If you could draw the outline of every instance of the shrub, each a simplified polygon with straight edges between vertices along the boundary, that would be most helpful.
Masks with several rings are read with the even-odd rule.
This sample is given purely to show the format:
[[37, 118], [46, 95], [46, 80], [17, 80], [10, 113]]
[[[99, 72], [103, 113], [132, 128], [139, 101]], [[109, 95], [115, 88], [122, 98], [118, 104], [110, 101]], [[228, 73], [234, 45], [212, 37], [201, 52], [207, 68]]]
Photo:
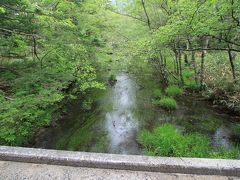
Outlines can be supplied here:
[[183, 93], [183, 90], [177, 86], [176, 85], [172, 85], [168, 87], [167, 88], [165, 92], [170, 96], [174, 96], [179, 95]]
[[153, 93], [154, 98], [160, 98], [162, 94], [161, 90], [159, 89], [155, 89]]
[[155, 100], [153, 103], [153, 104], [158, 105], [169, 110], [173, 110], [177, 108], [177, 102], [175, 101], [176, 100], [170, 97], [165, 97], [159, 100]]
[[[100, 89], [103, 84], [97, 82], [95, 69], [87, 64], [82, 64], [79, 70], [79, 73], [76, 73], [76, 69], [72, 63], [65, 59], [62, 66], [60, 62], [54, 65], [49, 64], [49, 67], [41, 69], [32, 68], [31, 62], [18, 62], [14, 67], [18, 65], [22, 70], [17, 77], [13, 74], [5, 73], [0, 72], [2, 78], [4, 82], [8, 82], [9, 87], [4, 88], [4, 91], [0, 91], [0, 122], [1, 126], [0, 131], [0, 144], [5, 145], [10, 145], [19, 146], [24, 144], [33, 137], [35, 132], [36, 132], [41, 128], [50, 125], [52, 121], [59, 118], [63, 108], [71, 95], [71, 94], [76, 95], [80, 93], [84, 94], [86, 99], [87, 96], [92, 89]], [[90, 108], [91, 102], [89, 101], [84, 101], [83, 107]], [[8, 65], [4, 65], [10, 69], [12, 69], [12, 64]]]

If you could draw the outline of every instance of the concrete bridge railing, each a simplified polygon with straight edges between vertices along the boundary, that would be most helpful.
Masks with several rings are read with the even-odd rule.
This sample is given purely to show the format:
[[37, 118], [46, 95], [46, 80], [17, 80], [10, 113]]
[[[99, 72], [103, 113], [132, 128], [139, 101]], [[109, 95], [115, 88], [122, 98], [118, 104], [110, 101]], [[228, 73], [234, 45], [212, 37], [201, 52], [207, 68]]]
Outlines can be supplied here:
[[240, 176], [240, 160], [231, 160], [211, 159], [189, 158], [149, 157], [145, 156], [127, 155], [105, 154], [99, 153], [76, 152], [53, 150], [37, 149], [16, 147], [0, 146], [0, 160], [5, 161], [10, 161], [31, 163], [35, 163], [57, 165], [80, 167], [98, 168], [107, 169], [129, 170], [138, 171], [163, 172], [161, 173], [177, 173], [190, 174], [209, 175], [234, 176]]

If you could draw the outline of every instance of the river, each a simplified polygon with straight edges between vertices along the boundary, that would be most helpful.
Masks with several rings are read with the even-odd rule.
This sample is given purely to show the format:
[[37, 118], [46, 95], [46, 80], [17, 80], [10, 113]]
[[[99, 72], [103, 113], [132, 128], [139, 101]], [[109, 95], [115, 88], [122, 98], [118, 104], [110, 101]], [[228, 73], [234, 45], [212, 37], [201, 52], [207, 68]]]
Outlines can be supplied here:
[[212, 148], [217, 148], [221, 147], [230, 148], [237, 140], [232, 133], [238, 119], [238, 117], [231, 116], [214, 108], [206, 102], [200, 101], [196, 101], [190, 98], [180, 98], [178, 101], [178, 107], [176, 111], [172, 112], [168, 112], [155, 107], [151, 103], [151, 92], [145, 88], [140, 87], [134, 77], [126, 73], [120, 73], [117, 77], [117, 83], [112, 87], [110, 87], [96, 99], [96, 104], [93, 111], [87, 112], [83, 112], [80, 105], [80, 99], [68, 106], [68, 112], [66, 117], [59, 121], [57, 126], [44, 129], [36, 138], [33, 146], [38, 148], [57, 149], [94, 152], [112, 153], [121, 154], [144, 154], [143, 149], [137, 142], [137, 135], [140, 130], [144, 128], [151, 130], [155, 127], [167, 122], [173, 124], [180, 131], [189, 133], [196, 132], [202, 133], [208, 136], [211, 140], [211, 144]]

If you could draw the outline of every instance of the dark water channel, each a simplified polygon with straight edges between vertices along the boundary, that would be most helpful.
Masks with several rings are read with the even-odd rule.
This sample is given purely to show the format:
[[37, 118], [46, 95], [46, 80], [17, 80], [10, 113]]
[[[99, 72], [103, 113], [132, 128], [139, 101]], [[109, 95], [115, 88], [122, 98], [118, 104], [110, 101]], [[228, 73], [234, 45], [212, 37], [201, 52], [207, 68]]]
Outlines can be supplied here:
[[59, 122], [58, 126], [45, 129], [37, 136], [34, 147], [44, 148], [96, 152], [114, 153], [121, 154], [143, 154], [143, 149], [137, 142], [137, 134], [141, 128], [146, 128], [150, 130], [166, 122], [173, 124], [181, 131], [189, 133], [194, 132], [202, 133], [210, 137], [212, 148], [217, 148], [223, 146], [227, 148], [231, 147], [238, 141], [233, 134], [233, 129], [239, 121], [239, 117], [231, 116], [214, 108], [205, 102], [195, 101], [190, 98], [182, 98], [178, 100], [178, 107], [176, 111], [172, 112], [168, 112], [156, 108], [151, 105], [151, 92], [145, 88], [138, 87], [136, 80], [128, 74], [122, 73], [117, 76], [117, 81], [114, 87], [111, 87], [99, 96], [94, 111], [82, 113], [79, 100], [69, 106], [67, 116]]

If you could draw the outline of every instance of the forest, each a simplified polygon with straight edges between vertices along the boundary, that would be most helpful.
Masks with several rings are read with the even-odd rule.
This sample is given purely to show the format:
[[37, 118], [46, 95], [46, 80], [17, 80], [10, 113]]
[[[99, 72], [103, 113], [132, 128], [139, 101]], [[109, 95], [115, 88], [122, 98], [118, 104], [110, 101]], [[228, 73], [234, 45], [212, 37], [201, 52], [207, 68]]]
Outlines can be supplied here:
[[48, 0], [0, 0], [0, 145], [36, 147], [43, 148], [125, 154], [142, 154], [155, 156], [194, 157], [239, 159], [240, 127], [240, 0], [234, 0]]

